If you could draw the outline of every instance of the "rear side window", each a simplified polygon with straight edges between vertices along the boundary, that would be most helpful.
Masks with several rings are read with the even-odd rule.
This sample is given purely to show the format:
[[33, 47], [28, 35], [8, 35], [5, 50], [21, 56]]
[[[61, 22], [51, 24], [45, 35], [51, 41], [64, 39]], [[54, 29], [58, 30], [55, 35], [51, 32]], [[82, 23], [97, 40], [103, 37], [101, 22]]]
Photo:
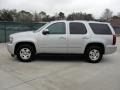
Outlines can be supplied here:
[[87, 30], [84, 24], [83, 23], [73, 22], [72, 22], [69, 24], [70, 28], [70, 34], [86, 34], [87, 32]]
[[108, 25], [106, 24], [101, 24], [95, 23], [91, 23], [89, 24], [91, 28], [95, 34], [100, 34], [111, 35], [112, 33]]

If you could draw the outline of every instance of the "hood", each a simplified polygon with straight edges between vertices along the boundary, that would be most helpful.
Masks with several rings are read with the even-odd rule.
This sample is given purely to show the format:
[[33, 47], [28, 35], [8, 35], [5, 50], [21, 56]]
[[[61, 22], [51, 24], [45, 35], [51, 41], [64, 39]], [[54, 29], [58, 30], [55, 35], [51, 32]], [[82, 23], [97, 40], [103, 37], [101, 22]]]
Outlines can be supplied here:
[[24, 37], [29, 36], [33, 36], [34, 32], [32, 31], [25, 31], [27, 32], [22, 32], [11, 34], [10, 37], [19, 37], [26, 36]]

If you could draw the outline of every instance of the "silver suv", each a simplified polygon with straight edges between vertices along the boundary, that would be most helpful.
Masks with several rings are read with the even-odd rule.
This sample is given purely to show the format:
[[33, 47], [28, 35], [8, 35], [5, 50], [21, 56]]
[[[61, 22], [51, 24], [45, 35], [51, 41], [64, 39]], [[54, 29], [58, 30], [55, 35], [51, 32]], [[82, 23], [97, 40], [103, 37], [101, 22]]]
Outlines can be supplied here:
[[116, 43], [116, 37], [113, 29], [109, 23], [100, 22], [92, 21], [54, 21], [49, 23], [48, 23], [42, 27], [35, 31], [33, 31], [18, 33], [10, 35], [10, 41], [7, 46], [8, 47], [8, 51], [10, 52], [12, 56], [16, 55], [20, 61], [27, 62], [31, 61], [36, 54], [41, 53], [49, 53], [76, 54], [81, 54], [85, 55], [86, 60], [87, 60], [92, 63], [96, 63], [101, 61], [104, 54], [111, 54], [115, 52], [117, 48], [115, 45]]

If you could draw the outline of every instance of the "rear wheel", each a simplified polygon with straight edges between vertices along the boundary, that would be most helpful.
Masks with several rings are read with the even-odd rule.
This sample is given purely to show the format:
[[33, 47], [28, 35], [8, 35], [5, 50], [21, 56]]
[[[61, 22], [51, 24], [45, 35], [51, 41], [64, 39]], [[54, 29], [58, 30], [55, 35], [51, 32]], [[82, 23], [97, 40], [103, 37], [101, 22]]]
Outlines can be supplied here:
[[100, 47], [96, 46], [92, 46], [88, 47], [85, 54], [88, 61], [88, 62], [93, 63], [97, 63], [101, 61], [103, 56], [102, 49]]
[[34, 54], [35, 56], [35, 51], [33, 47], [30, 45], [22, 45], [18, 47], [17, 50], [17, 57], [20, 61], [24, 62], [28, 62], [32, 61]]

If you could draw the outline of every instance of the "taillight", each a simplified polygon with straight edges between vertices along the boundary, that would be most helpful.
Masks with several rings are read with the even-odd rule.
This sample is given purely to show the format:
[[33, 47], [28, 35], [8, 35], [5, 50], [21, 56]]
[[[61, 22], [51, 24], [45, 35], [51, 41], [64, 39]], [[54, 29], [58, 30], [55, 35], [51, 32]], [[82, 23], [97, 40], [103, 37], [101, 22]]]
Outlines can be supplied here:
[[113, 35], [113, 45], [117, 44], [116, 43], [116, 37], [117, 36]]

